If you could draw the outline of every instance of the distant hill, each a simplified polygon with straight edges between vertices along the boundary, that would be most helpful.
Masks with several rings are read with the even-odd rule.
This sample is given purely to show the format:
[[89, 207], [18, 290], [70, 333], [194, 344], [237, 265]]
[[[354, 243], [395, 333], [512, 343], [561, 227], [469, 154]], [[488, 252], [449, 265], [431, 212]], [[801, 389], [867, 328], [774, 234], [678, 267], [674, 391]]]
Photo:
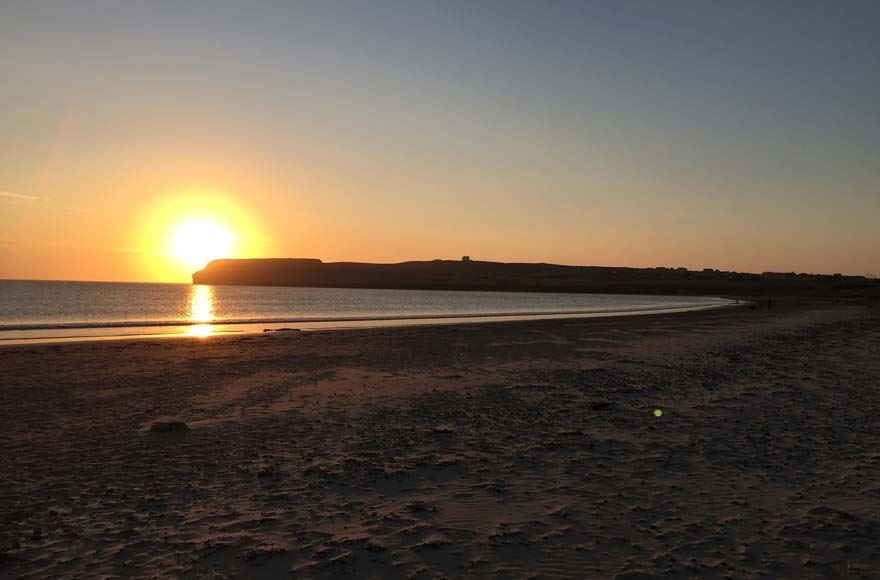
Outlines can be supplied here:
[[859, 276], [821, 275], [774, 273], [754, 274], [714, 270], [690, 271], [683, 268], [642, 268], [571, 266], [540, 263], [505, 263], [465, 260], [459, 261], [441, 260], [380, 264], [348, 262], [325, 263], [317, 259], [225, 259], [213, 261], [192, 277], [194, 284], [399, 289], [569, 292], [746, 296], [771, 295], [857, 295], [864, 291], [875, 294], [880, 282]]

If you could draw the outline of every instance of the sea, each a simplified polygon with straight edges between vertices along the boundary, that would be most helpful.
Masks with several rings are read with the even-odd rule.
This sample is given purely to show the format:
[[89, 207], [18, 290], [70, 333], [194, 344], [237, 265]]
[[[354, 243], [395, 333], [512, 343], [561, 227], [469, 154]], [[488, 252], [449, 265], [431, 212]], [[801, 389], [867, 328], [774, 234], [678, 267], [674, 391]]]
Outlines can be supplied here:
[[187, 336], [206, 337], [212, 335], [271, 331], [333, 329], [374, 326], [452, 323], [551, 318], [608, 316], [681, 311], [729, 306], [733, 301], [712, 297], [462, 291], [225, 286], [179, 284], [0, 280], [0, 345], [25, 343], [148, 337]]

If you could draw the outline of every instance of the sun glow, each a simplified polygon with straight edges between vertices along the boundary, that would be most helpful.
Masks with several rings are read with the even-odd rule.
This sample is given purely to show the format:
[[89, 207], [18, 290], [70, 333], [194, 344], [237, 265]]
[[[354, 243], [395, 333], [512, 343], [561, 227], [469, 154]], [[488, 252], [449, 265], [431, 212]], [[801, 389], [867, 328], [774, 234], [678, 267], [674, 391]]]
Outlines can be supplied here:
[[232, 253], [235, 239], [234, 234], [227, 228], [211, 220], [205, 219], [192, 219], [182, 222], [175, 227], [172, 239], [172, 249], [174, 257], [186, 266], [196, 269], [202, 268], [212, 260], [227, 257]]
[[229, 195], [206, 192], [176, 193], [157, 200], [154, 205], [145, 212], [145, 218], [140, 220], [137, 243], [144, 270], [151, 273], [153, 279], [171, 282], [191, 281], [191, 275], [204, 267], [213, 260], [224, 258], [255, 258], [263, 255], [268, 240], [261, 226], [248, 211], [243, 201]]

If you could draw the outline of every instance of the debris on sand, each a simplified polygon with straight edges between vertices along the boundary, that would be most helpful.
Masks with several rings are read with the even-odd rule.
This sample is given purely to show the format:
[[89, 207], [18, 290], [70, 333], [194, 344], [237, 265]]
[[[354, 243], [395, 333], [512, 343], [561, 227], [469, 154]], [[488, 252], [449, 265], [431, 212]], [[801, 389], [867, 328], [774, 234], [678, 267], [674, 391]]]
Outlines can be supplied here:
[[149, 426], [149, 431], [155, 433], [169, 433], [173, 432], [178, 433], [189, 431], [190, 429], [186, 422], [181, 419], [173, 417], [162, 417], [151, 422]]

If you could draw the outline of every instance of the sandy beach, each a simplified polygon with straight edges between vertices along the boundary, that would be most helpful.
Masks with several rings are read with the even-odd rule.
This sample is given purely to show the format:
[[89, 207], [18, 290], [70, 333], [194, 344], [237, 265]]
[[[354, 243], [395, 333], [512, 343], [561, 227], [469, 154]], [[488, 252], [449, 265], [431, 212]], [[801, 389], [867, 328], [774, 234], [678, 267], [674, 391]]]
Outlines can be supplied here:
[[[774, 306], [639, 317], [262, 334], [226, 337], [0, 347], [0, 578], [143, 577], [232, 578], [306, 577], [311, 578], [872, 578], [880, 565], [880, 358], [880, 307], [876, 304], [774, 300]], [[164, 431], [150, 431], [157, 421], [166, 421]]]

